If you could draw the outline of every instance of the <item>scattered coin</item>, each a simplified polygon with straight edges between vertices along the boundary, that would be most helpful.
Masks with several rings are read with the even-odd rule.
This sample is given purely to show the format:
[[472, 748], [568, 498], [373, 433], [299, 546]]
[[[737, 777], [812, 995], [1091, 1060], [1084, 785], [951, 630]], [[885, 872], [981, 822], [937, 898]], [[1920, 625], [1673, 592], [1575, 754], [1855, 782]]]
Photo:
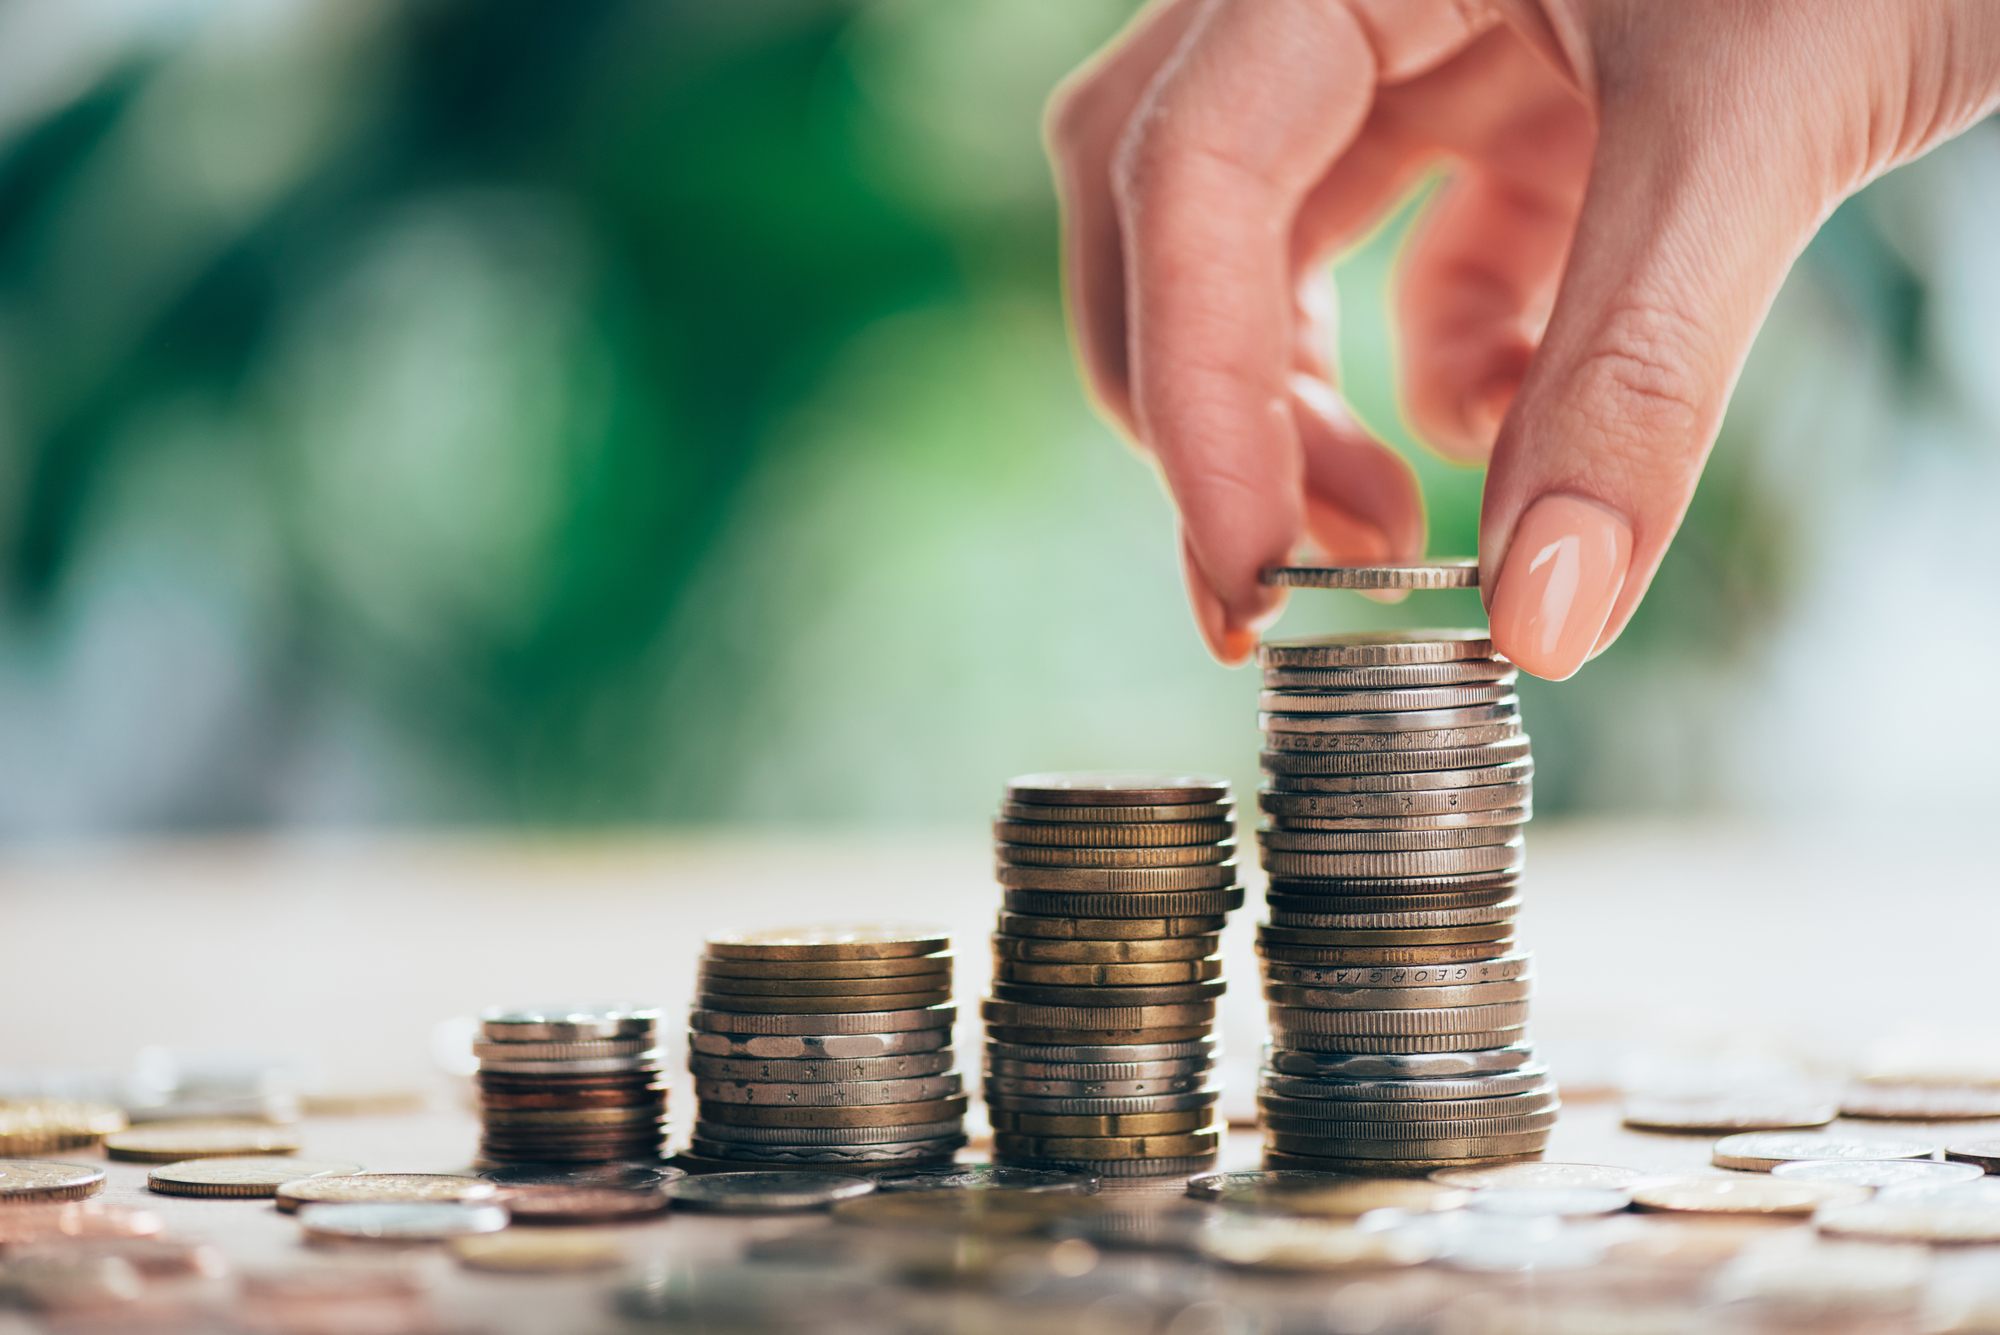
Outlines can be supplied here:
[[1776, 1179], [1766, 1176], [1672, 1177], [1642, 1181], [1631, 1189], [1633, 1204], [1640, 1210], [1703, 1214], [1738, 1215], [1809, 1215], [1821, 1207], [1865, 1200], [1871, 1194], [1868, 1189], [1840, 1183]]
[[1875, 1189], [1910, 1186], [1936, 1186], [1978, 1180], [1984, 1172], [1977, 1165], [1922, 1159], [1891, 1160], [1795, 1160], [1776, 1164], [1769, 1171], [1773, 1178], [1843, 1183]]
[[439, 1242], [460, 1236], [498, 1232], [508, 1225], [508, 1212], [496, 1205], [423, 1202], [419, 1203], [333, 1203], [304, 1205], [296, 1212], [307, 1241], [318, 1243], [371, 1243], [404, 1244]]
[[1944, 1151], [1946, 1159], [1979, 1167], [1983, 1173], [2000, 1173], [2000, 1140], [1957, 1141], [1947, 1145]]
[[1430, 1240], [1401, 1231], [1364, 1232], [1346, 1221], [1226, 1215], [1215, 1220], [1197, 1237], [1199, 1254], [1212, 1261], [1239, 1268], [1283, 1272], [1383, 1271], [1420, 1264], [1437, 1254]]
[[884, 1193], [838, 1203], [832, 1208], [836, 1218], [847, 1223], [991, 1236], [1020, 1236], [1044, 1233], [1053, 1222], [1102, 1213], [1105, 1207], [1096, 1197], [1077, 1193], [1035, 1192], [1001, 1188], [977, 1191], [948, 1188]]
[[876, 1190], [875, 1183], [864, 1177], [808, 1172], [740, 1172], [691, 1177], [675, 1183], [669, 1192], [677, 1208], [724, 1213], [784, 1213], [824, 1209], [838, 1202], [864, 1196]]
[[1736, 1097], [1676, 1099], [1659, 1097], [1633, 1098], [1626, 1103], [1622, 1123], [1635, 1129], [1707, 1133], [1813, 1127], [1828, 1124], [1842, 1111], [1832, 1101], [1808, 1096], [1763, 1098]]
[[603, 1187], [517, 1187], [504, 1190], [501, 1203], [506, 1206], [515, 1225], [552, 1225], [618, 1223], [648, 1218], [668, 1210], [670, 1197], [664, 1190], [634, 1191]]
[[1939, 1148], [1933, 1143], [1909, 1140], [1850, 1137], [1806, 1133], [1760, 1132], [1728, 1136], [1716, 1142], [1711, 1159], [1716, 1167], [1765, 1172], [1777, 1164], [1791, 1160], [1916, 1159], [1931, 1158]]
[[1632, 1204], [1632, 1194], [1626, 1189], [1598, 1187], [1558, 1187], [1516, 1188], [1501, 1187], [1479, 1190], [1470, 1203], [1470, 1208], [1479, 1212], [1507, 1216], [1553, 1216], [1567, 1218], [1582, 1218], [1614, 1214], [1625, 1210]]
[[73, 1201], [94, 1195], [102, 1189], [107, 1176], [103, 1169], [78, 1164], [29, 1160], [0, 1160], [0, 1207], [10, 1207], [16, 1204]]
[[2000, 1088], [1985, 1087], [1863, 1082], [1850, 1087], [1841, 1097], [1840, 1115], [1855, 1118], [1912, 1121], [1952, 1121], [2000, 1117]]
[[192, 1159], [296, 1154], [301, 1145], [296, 1133], [286, 1129], [247, 1123], [159, 1123], [114, 1133], [104, 1138], [105, 1153], [114, 1160], [150, 1163], [172, 1163]]
[[1379, 1209], [1421, 1212], [1458, 1209], [1469, 1203], [1471, 1196], [1465, 1191], [1422, 1180], [1379, 1178], [1323, 1173], [1299, 1174], [1295, 1170], [1283, 1176], [1267, 1171], [1263, 1176], [1270, 1180], [1224, 1188], [1217, 1197], [1227, 1208], [1261, 1213], [1330, 1218], [1356, 1218]]
[[280, 1212], [293, 1213], [305, 1205], [328, 1203], [482, 1203], [494, 1200], [499, 1190], [495, 1183], [484, 1178], [441, 1174], [380, 1174], [358, 1173], [354, 1175], [287, 1179], [274, 1190], [276, 1207]]
[[199, 1159], [157, 1167], [148, 1174], [147, 1186], [151, 1191], [165, 1195], [230, 1198], [272, 1198], [281, 1185], [300, 1179], [347, 1178], [363, 1171], [360, 1164], [332, 1161], [319, 1161], [280, 1156]]
[[669, 1187], [688, 1175], [678, 1168], [633, 1164], [550, 1164], [520, 1163], [491, 1168], [478, 1175], [500, 1187], [603, 1187], [632, 1191], [642, 1191]]
[[451, 1239], [450, 1249], [457, 1260], [469, 1269], [514, 1273], [545, 1274], [587, 1272], [619, 1267], [627, 1262], [623, 1247], [614, 1239], [601, 1236], [510, 1227], [502, 1233], [466, 1236]]
[[1094, 1194], [1100, 1189], [1100, 1179], [1091, 1173], [1034, 1169], [995, 1164], [952, 1164], [926, 1167], [888, 1169], [869, 1174], [882, 1192], [923, 1191], [946, 1189], [963, 1190], [1000, 1190], [1081, 1194]]
[[1857, 1241], [1912, 1242], [1939, 1245], [1987, 1245], [2000, 1243], [2000, 1204], [1966, 1204], [1937, 1201], [1885, 1202], [1880, 1200], [1857, 1204], [1831, 1204], [1815, 1213], [1814, 1223], [1820, 1235]]
[[1539, 1190], [1626, 1190], [1649, 1176], [1637, 1170], [1607, 1165], [1548, 1162], [1529, 1162], [1486, 1167], [1457, 1167], [1437, 1170], [1430, 1175], [1432, 1181], [1451, 1186], [1478, 1189]]
[[128, 1123], [124, 1112], [110, 1105], [77, 1100], [36, 1098], [0, 1100], [0, 1156], [30, 1155], [86, 1148], [98, 1144], [105, 1135], [121, 1130]]

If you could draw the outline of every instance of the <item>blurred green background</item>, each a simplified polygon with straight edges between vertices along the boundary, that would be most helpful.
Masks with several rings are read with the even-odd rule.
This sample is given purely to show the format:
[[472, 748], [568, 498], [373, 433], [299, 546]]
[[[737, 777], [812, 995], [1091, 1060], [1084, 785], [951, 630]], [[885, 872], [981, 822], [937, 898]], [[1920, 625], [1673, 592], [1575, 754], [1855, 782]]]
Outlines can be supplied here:
[[[29, 0], [0, 6], [0, 829], [16, 834], [343, 823], [928, 822], [977, 818], [1020, 769], [1125, 765], [1215, 768], [1255, 783], [1255, 677], [1208, 661], [1182, 606], [1169, 505], [1148, 470], [1088, 413], [1061, 326], [1053, 202], [1036, 130], [1048, 87], [1126, 17], [1125, 0], [742, 0], [726, 5], [629, 0]], [[1908, 672], [1978, 678], [1998, 645], [1986, 567], [2000, 451], [2000, 135], [1991, 124], [1844, 207], [1808, 253], [1758, 346], [1689, 522], [1630, 633], [1572, 683], [1525, 687], [1542, 811], [1941, 811], [1976, 803], [1999, 726], [1978, 715], [1912, 729]], [[1420, 461], [1439, 555], [1473, 552], [1480, 477], [1425, 455], [1399, 421], [1383, 295], [1414, 204], [1340, 267], [1343, 377], [1359, 413]], [[1472, 595], [1432, 595], [1400, 608], [1306, 593], [1278, 631], [1477, 619]]]

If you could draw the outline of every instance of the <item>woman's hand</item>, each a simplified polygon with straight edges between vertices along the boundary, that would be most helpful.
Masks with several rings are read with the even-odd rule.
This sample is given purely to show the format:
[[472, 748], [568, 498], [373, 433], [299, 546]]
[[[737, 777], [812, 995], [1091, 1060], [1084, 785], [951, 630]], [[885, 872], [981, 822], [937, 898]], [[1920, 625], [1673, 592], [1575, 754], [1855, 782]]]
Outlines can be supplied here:
[[1363, 236], [1434, 165], [1452, 176], [1408, 248], [1398, 294], [1405, 404], [1418, 432], [1451, 458], [1490, 461], [1481, 524], [1482, 580], [1498, 648], [1537, 676], [1567, 678], [1623, 629], [1681, 521], [1747, 349], [1791, 263], [1834, 206], [1869, 180], [1965, 128], [2000, 103], [2000, 4], [1986, 0], [1315, 0], [1161, 0], [1056, 93], [1049, 128], [1064, 209], [1067, 280], [1086, 373], [1101, 407], [1158, 459], [1180, 510], [1186, 579], [1199, 627], [1219, 659], [1242, 661], [1282, 601], [1258, 576], [1308, 538], [1336, 563], [1416, 559], [1425, 536], [1421, 498], [1408, 465], [1346, 414], [1331, 383], [1331, 254]]

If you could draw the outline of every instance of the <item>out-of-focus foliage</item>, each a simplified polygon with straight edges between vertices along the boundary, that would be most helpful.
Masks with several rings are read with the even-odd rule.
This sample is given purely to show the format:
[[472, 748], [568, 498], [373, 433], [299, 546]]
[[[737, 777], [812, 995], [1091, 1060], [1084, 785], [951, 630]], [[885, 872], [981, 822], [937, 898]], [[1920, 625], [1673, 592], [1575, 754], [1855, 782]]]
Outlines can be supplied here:
[[[1, 12], [0, 240], [0, 828], [18, 830], [336, 820], [938, 819], [976, 815], [1013, 769], [1156, 762], [1254, 775], [1254, 679], [1207, 663], [1181, 607], [1168, 509], [1155, 483], [1084, 407], [1060, 325], [1054, 214], [1036, 123], [1048, 86], [1123, 20], [1126, 0], [137, 0], [117, 19], [40, 0]], [[1936, 218], [1972, 218], [1990, 135], [1843, 210], [1784, 297], [1677, 550], [1625, 642], [1573, 684], [1528, 690], [1545, 808], [1737, 802], [1759, 791], [1742, 717], [1778, 697], [1824, 621], [1825, 516], [1880, 494], [1828, 482], [1926, 457], [1977, 458], [1989, 505], [2000, 329], [1953, 284], [1992, 284], [1997, 261]], [[1438, 552], [1472, 551], [1480, 477], [1425, 456], [1399, 425], [1382, 297], [1408, 212], [1340, 267], [1345, 382], [1361, 413], [1421, 461]], [[1378, 605], [1302, 597], [1283, 628], [1477, 618], [1471, 597]]]

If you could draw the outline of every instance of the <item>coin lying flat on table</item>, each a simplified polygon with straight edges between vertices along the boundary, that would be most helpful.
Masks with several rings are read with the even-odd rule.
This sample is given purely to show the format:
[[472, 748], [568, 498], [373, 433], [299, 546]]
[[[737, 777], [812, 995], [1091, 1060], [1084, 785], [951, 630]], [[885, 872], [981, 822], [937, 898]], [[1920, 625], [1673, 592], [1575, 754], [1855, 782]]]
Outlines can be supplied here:
[[295, 1131], [263, 1125], [244, 1123], [160, 1123], [118, 1132], [104, 1139], [106, 1154], [114, 1160], [155, 1163], [172, 1163], [188, 1159], [296, 1154], [301, 1144]]
[[430, 1203], [334, 1203], [304, 1205], [297, 1213], [307, 1241], [325, 1243], [337, 1242], [399, 1244], [439, 1242], [460, 1236], [498, 1232], [508, 1226], [507, 1210], [493, 1205]]
[[1587, 1187], [1543, 1187], [1539, 1188], [1491, 1188], [1478, 1191], [1468, 1207], [1479, 1213], [1518, 1217], [1588, 1218], [1623, 1212], [1633, 1203], [1630, 1191], [1622, 1188]]
[[1082, 771], [1023, 775], [1009, 781], [1005, 796], [1007, 802], [1063, 806], [1116, 806], [1208, 804], [1227, 802], [1231, 790], [1228, 779], [1213, 775], [1160, 772]]
[[633, 1002], [576, 1002], [517, 1008], [491, 1008], [481, 1013], [482, 1033], [486, 1039], [522, 1042], [571, 1042], [626, 1039], [651, 1032], [660, 1012]]
[[949, 1189], [963, 1191], [999, 1190], [1073, 1194], [1096, 1194], [1100, 1188], [1100, 1179], [1094, 1174], [1070, 1171], [1031, 1169], [997, 1164], [952, 1164], [929, 1167], [897, 1168], [874, 1172], [870, 1176], [881, 1192], [927, 1191]]
[[102, 1168], [67, 1163], [29, 1160], [0, 1160], [0, 1207], [28, 1203], [58, 1202], [77, 1200], [96, 1194], [104, 1185], [106, 1174]]
[[824, 1209], [839, 1201], [848, 1200], [876, 1191], [875, 1183], [866, 1178], [807, 1172], [739, 1172], [690, 1177], [675, 1184], [670, 1193], [676, 1208], [723, 1213], [785, 1213]]
[[618, 1223], [647, 1218], [665, 1212], [670, 1207], [667, 1192], [660, 1190], [644, 1192], [601, 1187], [529, 1187], [506, 1189], [501, 1202], [508, 1208], [514, 1226]]
[[107, 1134], [121, 1130], [128, 1123], [123, 1111], [110, 1105], [67, 1099], [34, 1098], [0, 1100], [0, 1156], [30, 1155], [85, 1148], [96, 1144]]
[[1937, 1186], [1979, 1180], [1984, 1171], [1975, 1164], [1924, 1159], [1896, 1160], [1796, 1160], [1777, 1164], [1769, 1170], [1773, 1178], [1832, 1182], [1878, 1189], [1917, 1186]]
[[944, 950], [949, 946], [949, 935], [937, 928], [904, 924], [851, 923], [760, 931], [718, 933], [705, 938], [708, 955], [755, 960], [861, 960], [931, 955]]
[[1478, 558], [1441, 558], [1408, 565], [1353, 566], [1275, 566], [1264, 569], [1260, 580], [1267, 585], [1365, 591], [1467, 589], [1480, 587]]
[[1815, 1127], [1831, 1123], [1841, 1110], [1829, 1099], [1803, 1096], [1766, 1098], [1738, 1097], [1687, 1099], [1636, 1097], [1626, 1101], [1622, 1119], [1624, 1125], [1635, 1129], [1709, 1133]]
[[459, 1263], [470, 1269], [508, 1273], [554, 1274], [593, 1271], [623, 1266], [627, 1260], [623, 1247], [614, 1239], [596, 1235], [525, 1230], [513, 1226], [502, 1233], [459, 1237], [452, 1240], [449, 1247]]
[[1631, 1189], [1634, 1206], [1640, 1210], [1708, 1214], [1751, 1215], [1810, 1215], [1819, 1207], [1867, 1200], [1869, 1189], [1838, 1183], [1776, 1179], [1765, 1176], [1738, 1176], [1734, 1177], [1685, 1177], [1643, 1181]]
[[1439, 1170], [1431, 1174], [1431, 1180], [1450, 1186], [1478, 1189], [1500, 1188], [1526, 1190], [1627, 1189], [1650, 1176], [1638, 1170], [1609, 1165], [1535, 1162], [1476, 1168], [1455, 1168]]
[[1956, 1141], [1945, 1146], [1944, 1153], [1947, 1160], [1978, 1166], [1985, 1173], [2000, 1173], [2000, 1140]]
[[1716, 1142], [1711, 1159], [1716, 1167], [1766, 1172], [1776, 1164], [1792, 1160], [1919, 1159], [1932, 1157], [1939, 1146], [1930, 1142], [1801, 1133], [1762, 1132], [1728, 1136]]
[[1952, 1202], [1941, 1197], [1831, 1205], [1819, 1211], [1814, 1218], [1815, 1227], [1822, 1236], [1863, 1241], [1922, 1243], [1934, 1245], [1988, 1245], [2000, 1243], [2000, 1205]]
[[300, 1179], [344, 1179], [363, 1172], [360, 1164], [335, 1161], [318, 1161], [279, 1156], [199, 1159], [156, 1167], [148, 1175], [147, 1187], [153, 1192], [166, 1195], [249, 1199], [275, 1197], [281, 1185]]
[[1841, 1097], [1839, 1112], [1842, 1116], [1869, 1119], [1927, 1121], [1950, 1121], [2000, 1117], [2000, 1089], [1971, 1086], [1946, 1086], [1865, 1082], [1850, 1087]]
[[556, 1164], [518, 1163], [483, 1171], [478, 1176], [502, 1187], [601, 1187], [637, 1191], [667, 1187], [688, 1176], [682, 1169], [638, 1164]]
[[348, 1176], [289, 1179], [274, 1190], [276, 1208], [282, 1212], [295, 1212], [305, 1205], [333, 1203], [483, 1203], [493, 1201], [500, 1188], [486, 1178], [438, 1174], [360, 1173]]

